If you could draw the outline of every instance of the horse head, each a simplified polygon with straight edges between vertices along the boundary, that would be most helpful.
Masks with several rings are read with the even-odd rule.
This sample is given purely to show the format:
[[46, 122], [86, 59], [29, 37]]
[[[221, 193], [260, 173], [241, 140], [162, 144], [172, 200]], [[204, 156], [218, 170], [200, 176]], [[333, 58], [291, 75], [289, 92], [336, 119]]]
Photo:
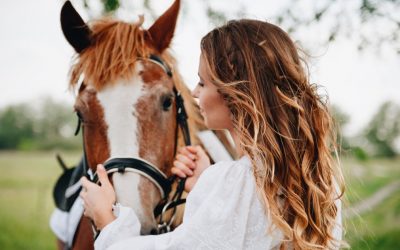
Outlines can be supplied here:
[[[190, 128], [194, 131], [201, 120], [195, 103], [190, 96], [190, 92], [184, 85], [176, 69], [174, 60], [167, 50], [173, 36], [179, 9], [180, 1], [176, 0], [168, 10], [156, 20], [149, 29], [142, 29], [143, 17], [136, 23], [127, 23], [110, 19], [103, 19], [87, 25], [68, 0], [64, 5], [61, 12], [62, 29], [67, 40], [77, 53], [76, 61], [71, 70], [71, 87], [79, 86], [74, 107], [83, 124], [84, 132], [84, 146], [87, 164], [94, 171], [97, 164], [104, 163], [117, 158], [130, 158], [139, 159], [155, 167], [166, 176], [170, 176], [176, 147], [183, 145], [176, 118], [177, 109], [176, 104], [178, 91], [184, 97], [186, 108], [190, 114]], [[163, 197], [163, 190], [147, 177], [134, 171], [116, 171], [109, 175], [114, 187], [118, 202], [134, 209], [141, 223], [141, 234], [148, 234], [157, 225], [153, 211]]]

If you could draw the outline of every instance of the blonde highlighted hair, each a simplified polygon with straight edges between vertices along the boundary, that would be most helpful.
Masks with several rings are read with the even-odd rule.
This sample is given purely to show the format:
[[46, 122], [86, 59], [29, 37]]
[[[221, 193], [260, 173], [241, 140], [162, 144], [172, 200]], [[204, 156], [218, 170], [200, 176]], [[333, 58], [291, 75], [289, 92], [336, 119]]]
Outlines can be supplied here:
[[[231, 112], [234, 125], [240, 140], [240, 148], [251, 158], [258, 192], [265, 204], [266, 213], [271, 216], [274, 223], [283, 233], [286, 240], [290, 241], [294, 249], [325, 249], [340, 245], [331, 234], [336, 225], [337, 207], [334, 200], [340, 199], [344, 191], [343, 178], [339, 167], [334, 161], [332, 155], [336, 147], [332, 119], [325, 100], [317, 92], [317, 86], [310, 83], [297, 49], [288, 35], [277, 26], [264, 22], [253, 20], [237, 20], [210, 31], [201, 41], [202, 54], [207, 63], [212, 80], [225, 100]], [[287, 245], [285, 240], [280, 248], [285, 249]], [[336, 190], [339, 185], [340, 191]]]

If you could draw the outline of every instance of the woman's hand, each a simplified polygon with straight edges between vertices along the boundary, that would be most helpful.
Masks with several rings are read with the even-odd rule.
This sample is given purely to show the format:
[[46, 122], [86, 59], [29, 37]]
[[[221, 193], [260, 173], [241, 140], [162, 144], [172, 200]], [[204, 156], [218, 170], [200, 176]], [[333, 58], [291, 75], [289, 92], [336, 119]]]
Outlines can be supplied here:
[[180, 148], [176, 156], [176, 159], [173, 164], [174, 165], [170, 172], [182, 178], [187, 177], [185, 185], [185, 191], [190, 192], [201, 174], [206, 168], [210, 166], [210, 160], [203, 148], [197, 145], [198, 146], [188, 146]]
[[98, 230], [100, 230], [113, 221], [115, 217], [112, 210], [112, 206], [116, 201], [116, 196], [113, 188], [108, 178], [108, 176], [103, 166], [100, 163], [97, 167], [97, 172], [98, 176], [101, 186], [91, 182], [85, 177], [81, 177], [82, 190], [79, 196], [83, 199], [84, 211], [84, 215], [92, 219]]

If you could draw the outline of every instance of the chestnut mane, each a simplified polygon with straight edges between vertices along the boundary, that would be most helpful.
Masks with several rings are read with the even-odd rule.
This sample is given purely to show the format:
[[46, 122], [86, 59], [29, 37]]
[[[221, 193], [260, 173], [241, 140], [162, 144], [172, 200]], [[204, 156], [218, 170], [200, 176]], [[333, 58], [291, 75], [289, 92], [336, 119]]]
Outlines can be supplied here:
[[110, 19], [104, 19], [93, 22], [91, 28], [91, 45], [83, 51], [79, 56], [76, 63], [72, 66], [70, 84], [75, 85], [83, 73], [84, 81], [90, 84], [98, 90], [109, 84], [116, 82], [120, 78], [130, 78], [134, 72], [134, 67], [135, 63], [139, 57], [148, 57], [149, 50], [145, 43], [144, 32], [137, 24], [132, 24]]

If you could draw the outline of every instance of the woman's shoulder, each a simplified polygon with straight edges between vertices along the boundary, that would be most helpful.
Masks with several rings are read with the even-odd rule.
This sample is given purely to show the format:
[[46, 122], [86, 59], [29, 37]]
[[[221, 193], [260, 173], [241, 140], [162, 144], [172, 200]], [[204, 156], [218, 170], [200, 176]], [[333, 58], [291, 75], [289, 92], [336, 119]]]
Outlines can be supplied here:
[[205, 198], [205, 196], [215, 195], [219, 196], [223, 195], [223, 190], [232, 189], [236, 189], [241, 188], [235, 185], [238, 181], [245, 182], [251, 182], [251, 166], [250, 161], [247, 157], [243, 157], [238, 160], [232, 161], [221, 161], [212, 165], [206, 169], [204, 171], [199, 178], [196, 183], [192, 190], [189, 194], [189, 196]]
[[199, 178], [194, 188], [194, 189], [198, 189], [195, 187], [200, 187], [200, 189], [209, 188], [214, 188], [212, 189], [218, 188], [218, 186], [225, 185], [229, 184], [229, 180], [234, 179], [249, 179], [252, 173], [251, 168], [251, 163], [247, 156], [245, 156], [237, 160], [227, 161], [221, 161], [214, 164], [207, 168], [202, 174]]
[[251, 166], [251, 162], [247, 157], [243, 157], [235, 161], [227, 161], [219, 162], [211, 166], [204, 171], [192, 190], [189, 194], [188, 199], [196, 203], [202, 203], [206, 200], [216, 200], [216, 203], [224, 204], [229, 203], [236, 202], [244, 196], [248, 197], [255, 195], [256, 191], [254, 178], [252, 174]]
[[216, 163], [212, 165], [203, 172], [203, 175], [210, 175], [217, 174], [216, 176], [220, 177], [227, 174], [246, 174], [251, 173], [251, 163], [250, 159], [246, 156], [244, 156], [237, 160], [227, 161], [221, 161]]

